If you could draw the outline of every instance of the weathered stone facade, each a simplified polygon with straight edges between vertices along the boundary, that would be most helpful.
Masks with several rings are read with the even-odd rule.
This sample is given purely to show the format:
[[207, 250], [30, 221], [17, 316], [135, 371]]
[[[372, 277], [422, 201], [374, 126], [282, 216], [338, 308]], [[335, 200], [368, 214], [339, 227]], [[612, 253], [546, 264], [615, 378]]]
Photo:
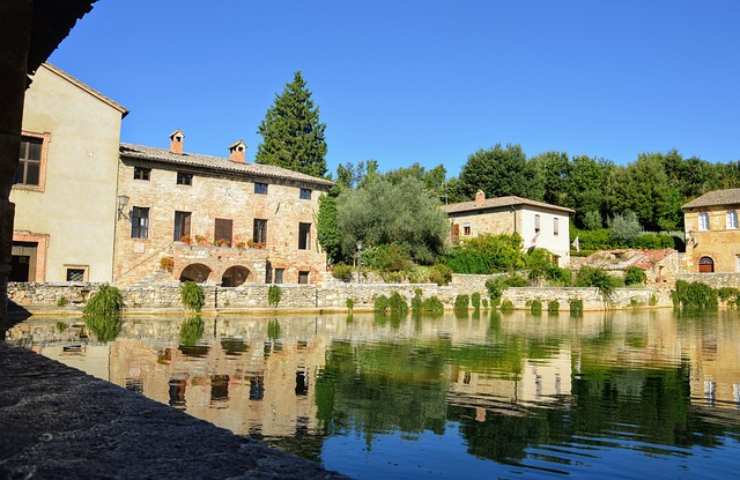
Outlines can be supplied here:
[[[701, 259], [709, 259], [711, 263], [707, 260], [707, 271], [711, 265], [711, 272], [740, 272], [740, 230], [737, 224], [733, 227], [728, 218], [734, 211], [736, 219], [739, 205], [722, 205], [720, 206], [697, 207], [685, 209], [684, 216], [686, 243], [685, 268], [687, 272], [699, 272]], [[700, 215], [706, 215], [709, 224], [700, 226]]]
[[[205, 157], [215, 169], [203, 164], [181, 165], [128, 156], [123, 147], [119, 166], [119, 195], [126, 198], [126, 206], [119, 215], [116, 231], [114, 282], [119, 285], [146, 284], [154, 277], [158, 281], [178, 281], [195, 267], [206, 285], [221, 285], [235, 271], [246, 278], [245, 284], [264, 284], [271, 268], [273, 280], [277, 282], [274, 272], [282, 270], [282, 284], [299, 283], [299, 272], [308, 272], [308, 283], [318, 283], [326, 269], [326, 258], [317, 241], [316, 217], [320, 195], [329, 189], [332, 183], [311, 176], [299, 181], [272, 175], [263, 176], [245, 171], [225, 169], [232, 165], [246, 165], [226, 158]], [[133, 235], [134, 209], [148, 209], [146, 234]], [[175, 212], [188, 212], [187, 234], [175, 240]], [[218, 242], [216, 229], [217, 218], [229, 224], [230, 242]], [[310, 224], [310, 239], [306, 248], [299, 248], [299, 224]], [[266, 241], [261, 243], [255, 235], [255, 219], [266, 220]], [[266, 193], [257, 193], [256, 183], [267, 184]], [[182, 174], [193, 175], [184, 185], [177, 177]], [[187, 159], [200, 157], [188, 154], [177, 154]], [[224, 169], [219, 169], [221, 161]]]
[[688, 272], [686, 273], [681, 273], [677, 275], [677, 280], [681, 280], [689, 282], [701, 282], [713, 288], [720, 288], [725, 287], [740, 288], [740, 273], [704, 273]]

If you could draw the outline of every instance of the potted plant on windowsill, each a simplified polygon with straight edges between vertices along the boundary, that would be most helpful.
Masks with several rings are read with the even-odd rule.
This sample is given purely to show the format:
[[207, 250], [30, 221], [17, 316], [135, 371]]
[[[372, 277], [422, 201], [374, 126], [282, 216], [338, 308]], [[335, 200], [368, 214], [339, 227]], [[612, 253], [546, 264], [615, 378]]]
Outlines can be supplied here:
[[207, 246], [209, 242], [208, 243], [208, 239], [204, 236], [200, 235], [196, 235], [195, 238], [197, 245], [203, 246]]
[[189, 236], [185, 236], [185, 235], [181, 237], [179, 241], [187, 245], [191, 245], [192, 243], [192, 238]]

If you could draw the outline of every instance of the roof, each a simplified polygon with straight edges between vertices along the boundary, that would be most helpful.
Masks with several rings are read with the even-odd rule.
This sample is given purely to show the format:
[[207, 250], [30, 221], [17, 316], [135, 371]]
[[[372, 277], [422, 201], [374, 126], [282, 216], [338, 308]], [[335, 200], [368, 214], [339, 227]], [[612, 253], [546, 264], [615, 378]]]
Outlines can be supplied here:
[[119, 111], [124, 118], [128, 113], [128, 109], [119, 103], [107, 96], [58, 67], [47, 62], [40, 65], [43, 67], [54, 73], [107, 104]]
[[729, 189], [710, 191], [691, 201], [683, 205], [681, 209], [687, 209], [700, 207], [719, 206], [723, 205], [740, 204], [740, 188], [733, 189]]
[[190, 153], [177, 154], [165, 149], [133, 144], [121, 144], [120, 149], [121, 156], [126, 158], [164, 163], [179, 166], [185, 166], [205, 169], [218, 172], [232, 173], [258, 177], [283, 179], [330, 187], [334, 185], [332, 181], [322, 178], [309, 175], [272, 165], [233, 162], [227, 158], [200, 154]]
[[526, 206], [536, 207], [548, 210], [552, 210], [570, 213], [576, 213], [573, 209], [550, 204], [516, 196], [506, 196], [486, 199], [479, 205], [474, 201], [470, 201], [450, 204], [445, 206], [444, 209], [448, 214], [479, 210], [493, 209], [494, 208]]

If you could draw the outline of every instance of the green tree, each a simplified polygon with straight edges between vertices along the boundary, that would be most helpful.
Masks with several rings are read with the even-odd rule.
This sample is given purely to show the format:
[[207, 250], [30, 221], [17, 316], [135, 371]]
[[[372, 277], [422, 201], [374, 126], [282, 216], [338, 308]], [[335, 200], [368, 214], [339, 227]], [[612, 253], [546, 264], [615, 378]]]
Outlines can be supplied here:
[[576, 209], [575, 221], [578, 226], [584, 226], [584, 219], [586, 212], [593, 211], [601, 212], [605, 207], [605, 189], [609, 172], [612, 167], [610, 163], [585, 156], [579, 156], [572, 159], [566, 184], [567, 200], [563, 205]]
[[327, 173], [325, 157], [327, 150], [325, 138], [325, 124], [321, 123], [319, 117], [319, 108], [314, 105], [312, 98], [300, 71], [295, 73], [293, 81], [287, 84], [282, 93], [276, 96], [274, 103], [268, 110], [264, 119], [259, 127], [258, 132], [263, 138], [263, 143], [259, 145], [256, 157], [257, 163], [275, 165], [315, 176], [323, 176]]
[[567, 194], [567, 182], [570, 166], [568, 155], [562, 152], [546, 152], [530, 159], [530, 162], [537, 173], [537, 179], [542, 182], [542, 200], [549, 203], [557, 205], [564, 205], [568, 203]]
[[602, 228], [603, 224], [602, 218], [599, 212], [594, 210], [590, 210], [585, 213], [583, 221], [583, 225], [585, 229], [590, 230], [596, 230]]
[[317, 216], [317, 236], [319, 243], [326, 253], [331, 264], [342, 260], [341, 249], [341, 236], [337, 224], [337, 202], [336, 198], [339, 193], [339, 188], [335, 187], [327, 194], [323, 194], [319, 199], [319, 208]]
[[618, 214], [611, 218], [609, 223], [610, 229], [610, 237], [614, 240], [622, 244], [627, 245], [638, 236], [643, 231], [635, 213], [629, 210], [624, 212], [624, 214]]
[[533, 185], [535, 177], [535, 170], [528, 165], [524, 153], [519, 145], [508, 145], [504, 147], [498, 144], [492, 148], [479, 150], [469, 157], [460, 174], [460, 181], [462, 185], [462, 191], [468, 199], [472, 198], [478, 190], [482, 190], [490, 197], [513, 195], [531, 197], [530, 191]]

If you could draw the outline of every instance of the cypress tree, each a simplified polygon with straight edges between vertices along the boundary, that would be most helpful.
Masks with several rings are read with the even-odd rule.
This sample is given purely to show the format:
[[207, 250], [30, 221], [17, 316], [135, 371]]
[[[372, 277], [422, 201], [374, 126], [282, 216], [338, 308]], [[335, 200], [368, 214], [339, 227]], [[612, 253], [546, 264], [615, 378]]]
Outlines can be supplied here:
[[263, 138], [263, 143], [259, 145], [255, 162], [263, 164], [271, 164], [307, 174], [321, 177], [327, 173], [325, 157], [327, 149], [324, 133], [327, 126], [319, 121], [319, 109], [313, 102], [309, 91], [300, 71], [295, 73], [293, 81], [287, 84], [281, 94], [276, 96], [274, 103], [268, 110], [264, 119], [259, 127], [258, 132]]

